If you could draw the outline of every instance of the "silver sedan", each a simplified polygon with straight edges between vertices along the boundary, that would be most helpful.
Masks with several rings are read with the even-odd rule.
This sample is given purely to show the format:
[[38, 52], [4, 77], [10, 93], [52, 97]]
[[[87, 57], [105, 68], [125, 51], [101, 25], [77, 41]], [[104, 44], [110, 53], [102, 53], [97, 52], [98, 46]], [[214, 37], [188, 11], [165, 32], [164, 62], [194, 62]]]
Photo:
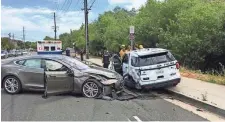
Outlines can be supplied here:
[[106, 95], [111, 93], [112, 88], [119, 91], [123, 88], [123, 83], [122, 76], [115, 72], [110, 70], [95, 66], [90, 66], [85, 64], [77, 59], [61, 55], [35, 55], [31, 56], [27, 56], [19, 57], [12, 59], [7, 59], [2, 61], [1, 70], [2, 70], [1, 75], [2, 87], [7, 93], [11, 94], [15, 94], [20, 92], [23, 90], [27, 90], [44, 91], [48, 94], [57, 94], [73, 92], [74, 93], [82, 93], [85, 97], [94, 98], [99, 96], [104, 93]]

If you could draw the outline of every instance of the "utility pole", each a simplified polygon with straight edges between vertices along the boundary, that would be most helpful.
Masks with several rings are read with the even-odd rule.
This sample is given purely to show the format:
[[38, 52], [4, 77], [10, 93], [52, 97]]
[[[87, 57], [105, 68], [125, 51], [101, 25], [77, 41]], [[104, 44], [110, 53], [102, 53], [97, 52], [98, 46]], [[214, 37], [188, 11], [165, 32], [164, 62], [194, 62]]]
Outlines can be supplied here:
[[55, 38], [55, 42], [56, 40], [56, 34], [57, 30], [56, 23], [55, 11], [54, 14], [54, 26]]
[[[10, 44], [11, 42], [11, 33], [9, 33], [8, 36], [9, 36], [9, 40], [8, 40]], [[7, 48], [6, 50], [8, 50]]]
[[71, 40], [70, 44], [72, 44], [74, 49], [74, 55], [76, 58], [76, 44], [77, 43], [73, 42], [72, 35], [72, 29], [70, 29], [70, 33], [71, 37], [69, 38], [71, 39], [70, 42]]
[[85, 22], [85, 32], [86, 46], [86, 59], [89, 59], [89, 41], [88, 28], [88, 10], [87, 5], [88, 7], [87, 2], [87, 0], [84, 0], [84, 8]]
[[11, 33], [8, 34], [9, 38], [9, 43], [11, 40]]
[[24, 46], [24, 50], [26, 48], [25, 45], [25, 29], [23, 25], [23, 36]]
[[14, 32], [12, 37], [13, 39], [14, 41]]
[[70, 40], [69, 44], [71, 45], [73, 41], [72, 36], [72, 29], [70, 29], [70, 38], [69, 42]]

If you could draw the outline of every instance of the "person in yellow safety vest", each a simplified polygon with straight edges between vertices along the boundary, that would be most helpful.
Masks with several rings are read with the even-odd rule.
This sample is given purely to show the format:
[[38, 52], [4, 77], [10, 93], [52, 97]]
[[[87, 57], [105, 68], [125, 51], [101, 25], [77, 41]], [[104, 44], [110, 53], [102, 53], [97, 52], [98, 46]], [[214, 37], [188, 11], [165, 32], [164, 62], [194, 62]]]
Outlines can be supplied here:
[[125, 53], [125, 45], [122, 45], [121, 48], [122, 48], [119, 53], [121, 58], [122, 59]]
[[139, 49], [143, 49], [143, 45], [139, 45]]

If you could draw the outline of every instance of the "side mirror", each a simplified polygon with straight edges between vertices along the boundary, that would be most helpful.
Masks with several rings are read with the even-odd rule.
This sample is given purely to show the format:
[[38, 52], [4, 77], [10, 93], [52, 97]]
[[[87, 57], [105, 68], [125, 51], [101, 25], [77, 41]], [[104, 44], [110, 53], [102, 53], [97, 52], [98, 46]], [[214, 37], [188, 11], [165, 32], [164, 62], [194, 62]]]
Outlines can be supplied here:
[[74, 72], [70, 69], [69, 70], [68, 68], [67, 73], [69, 76], [74, 76]]

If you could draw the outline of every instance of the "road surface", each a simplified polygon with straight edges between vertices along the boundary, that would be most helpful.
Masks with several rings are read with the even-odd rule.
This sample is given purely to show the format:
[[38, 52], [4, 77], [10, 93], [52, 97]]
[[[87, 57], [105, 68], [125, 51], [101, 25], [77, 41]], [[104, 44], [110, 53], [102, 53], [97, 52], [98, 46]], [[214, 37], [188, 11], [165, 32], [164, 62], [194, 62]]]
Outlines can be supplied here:
[[68, 120], [75, 121], [138, 121], [136, 120], [143, 121], [201, 121], [206, 120], [201, 117], [197, 115], [156, 96], [152, 94], [147, 94], [144, 99], [137, 99], [126, 101], [119, 101], [115, 100], [113, 101], [109, 101], [98, 99], [94, 99], [84, 98], [79, 95], [71, 95], [51, 96], [46, 99], [41, 98], [42, 94], [41, 92], [23, 92], [22, 94], [12, 95], [5, 93], [3, 89], [1, 92], [1, 107], [2, 105], [1, 111], [2, 121], [54, 121], [59, 120], [64, 121]]
[[142, 121], [199, 121], [206, 120], [192, 113], [162, 99], [158, 97], [151, 97], [154, 95], [151, 95], [143, 99], [135, 99], [127, 101], [119, 101], [115, 100], [113, 101], [109, 101], [98, 99], [94, 99], [84, 98], [79, 95], [72, 95], [50, 96], [49, 98], [45, 99], [42, 98], [42, 93], [38, 92], [25, 92], [22, 94], [14, 95], [10, 95], [6, 93], [2, 89], [2, 100], [1, 98], [2, 111], [1, 115], [2, 117], [2, 121], [53, 121], [57, 120], [64, 121], [68, 120], [73, 121], [135, 121], [138, 119]]

